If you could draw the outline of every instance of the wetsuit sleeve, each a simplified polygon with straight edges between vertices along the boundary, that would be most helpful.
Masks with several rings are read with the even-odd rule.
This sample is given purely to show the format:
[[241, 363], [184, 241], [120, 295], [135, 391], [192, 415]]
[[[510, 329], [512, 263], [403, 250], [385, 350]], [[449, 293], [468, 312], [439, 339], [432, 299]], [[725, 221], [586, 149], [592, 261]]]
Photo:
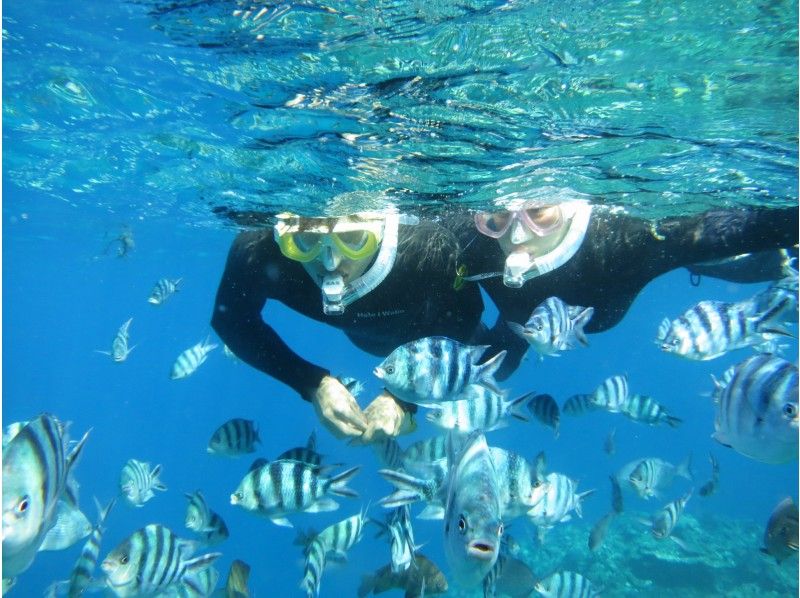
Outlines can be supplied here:
[[663, 271], [700, 262], [725, 258], [741, 254], [772, 249], [787, 248], [798, 244], [798, 207], [780, 209], [760, 208], [709, 211], [697, 216], [664, 220], [654, 227], [649, 245]]
[[212, 327], [227, 346], [244, 362], [289, 386], [300, 394], [303, 399], [310, 401], [324, 376], [330, 372], [305, 360], [290, 349], [273, 328], [262, 321], [261, 312], [269, 295], [267, 278], [264, 274], [259, 254], [264, 252], [265, 242], [253, 242], [252, 233], [245, 233], [236, 238], [231, 248], [218, 289], [211, 322]]

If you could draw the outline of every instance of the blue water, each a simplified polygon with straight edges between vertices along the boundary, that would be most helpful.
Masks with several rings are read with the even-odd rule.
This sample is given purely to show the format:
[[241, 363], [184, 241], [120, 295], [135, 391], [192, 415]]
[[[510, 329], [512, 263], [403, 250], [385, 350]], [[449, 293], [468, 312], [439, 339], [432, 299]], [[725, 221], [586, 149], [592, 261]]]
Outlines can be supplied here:
[[[200, 489], [232, 531], [218, 566], [223, 575], [236, 557], [251, 564], [254, 596], [300, 595], [301, 555], [292, 530], [275, 526], [227, 504], [251, 459], [224, 460], [205, 454], [206, 443], [217, 425], [234, 416], [257, 420], [263, 442], [258, 455], [271, 458], [318, 432], [320, 450], [330, 461], [364, 466], [352, 484], [362, 499], [342, 499], [338, 512], [291, 517], [297, 528], [324, 527], [371, 503], [370, 514], [383, 517], [375, 501], [390, 492], [371, 449], [345, 446], [322, 429], [312, 410], [289, 389], [216, 350], [193, 377], [171, 382], [167, 373], [179, 352], [212, 334], [209, 323], [216, 287], [235, 228], [211, 213], [215, 206], [319, 212], [335, 195], [390, 190], [394, 200], [407, 209], [446, 212], [448, 202], [478, 206], [555, 182], [604, 202], [649, 215], [735, 205], [797, 204], [797, 4], [619, 3], [601, 13], [593, 3], [425, 3], [362, 3], [346, 20], [347, 4], [271, 4], [265, 43], [231, 14], [233, 4], [7, 2], [3, 16], [3, 425], [48, 411], [71, 423], [74, 436], [93, 429], [78, 469], [82, 507], [93, 520], [92, 496], [104, 502], [117, 492], [120, 468], [130, 457], [161, 464], [167, 490], [138, 510], [119, 505], [109, 519], [103, 555], [138, 527], [158, 521], [183, 534], [184, 493]], [[584, 508], [583, 526], [607, 512], [608, 475], [635, 457], [655, 456], [677, 463], [691, 451], [700, 484], [709, 476], [708, 451], [720, 461], [721, 487], [710, 499], [693, 498], [686, 511], [697, 518], [708, 512], [763, 527], [774, 505], [787, 494], [797, 497], [797, 465], [758, 464], [713, 441], [712, 378], [750, 354], [741, 350], [710, 362], [691, 362], [661, 353], [652, 341], [662, 317], [675, 317], [700, 299], [741, 300], [766, 287], [708, 280], [693, 288], [684, 269], [651, 281], [616, 328], [590, 337], [591, 346], [540, 361], [531, 355], [506, 384], [513, 396], [531, 390], [550, 393], [561, 403], [573, 393], [589, 392], [609, 375], [627, 373], [632, 390], [655, 397], [684, 421], [680, 428], [645, 427], [612, 415], [563, 420], [560, 438], [536, 423], [517, 423], [489, 435], [489, 443], [532, 456], [545, 449], [550, 469], [580, 480], [580, 489], [599, 488]], [[356, 350], [342, 334], [270, 303], [264, 316], [304, 358], [367, 382], [366, 398], [380, 391], [371, 371], [381, 359]], [[351, 552], [349, 564], [325, 570], [321, 595], [354, 596], [361, 576], [388, 562], [388, 545], [369, 532]], [[81, 543], [66, 551], [40, 554], [12, 591], [16, 596], [38, 596], [51, 581], [67, 578]], [[419, 521], [414, 530], [426, 553], [447, 571], [441, 548], [441, 523]], [[117, 328], [131, 316], [132, 354], [120, 365], [95, 350], [108, 350]], [[146, 303], [153, 285], [161, 277], [184, 278], [182, 290], [161, 307]], [[122, 259], [106, 248], [125, 228], [133, 232], [137, 248]], [[617, 454], [609, 458], [601, 448], [610, 428], [617, 427]], [[659, 505], [631, 500], [629, 509], [645, 516]], [[401, 439], [404, 446], [434, 431], [423, 422], [414, 436]], [[533, 531], [519, 520], [512, 527], [515, 536], [528, 538]]]

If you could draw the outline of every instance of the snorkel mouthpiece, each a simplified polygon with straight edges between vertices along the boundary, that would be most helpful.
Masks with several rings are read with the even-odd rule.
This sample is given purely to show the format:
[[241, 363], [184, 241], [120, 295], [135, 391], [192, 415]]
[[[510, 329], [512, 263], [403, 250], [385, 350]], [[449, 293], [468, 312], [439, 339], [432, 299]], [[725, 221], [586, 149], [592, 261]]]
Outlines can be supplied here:
[[503, 275], [504, 284], [509, 287], [516, 288], [522, 287], [525, 281], [525, 275], [532, 266], [532, 261], [529, 255], [524, 251], [517, 251], [508, 255], [505, 262], [505, 267]]
[[340, 275], [334, 275], [324, 277], [321, 287], [323, 303], [323, 310], [326, 315], [339, 315], [343, 313], [345, 307], [343, 303], [343, 298], [345, 290], [344, 278]]

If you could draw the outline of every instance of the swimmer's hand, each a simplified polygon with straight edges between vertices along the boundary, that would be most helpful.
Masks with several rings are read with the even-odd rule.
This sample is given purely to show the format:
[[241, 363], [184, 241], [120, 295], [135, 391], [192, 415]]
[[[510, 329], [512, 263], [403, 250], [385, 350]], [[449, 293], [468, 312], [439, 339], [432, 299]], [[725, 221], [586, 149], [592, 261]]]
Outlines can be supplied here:
[[325, 376], [311, 399], [319, 420], [336, 438], [353, 437], [359, 437], [367, 431], [369, 426], [367, 419], [350, 391], [337, 379], [331, 376]]
[[396, 398], [387, 391], [383, 391], [363, 412], [368, 422], [368, 427], [362, 436], [356, 441], [362, 443], [372, 443], [388, 436], [396, 436], [412, 432], [416, 429], [416, 423], [411, 412], [406, 409]]

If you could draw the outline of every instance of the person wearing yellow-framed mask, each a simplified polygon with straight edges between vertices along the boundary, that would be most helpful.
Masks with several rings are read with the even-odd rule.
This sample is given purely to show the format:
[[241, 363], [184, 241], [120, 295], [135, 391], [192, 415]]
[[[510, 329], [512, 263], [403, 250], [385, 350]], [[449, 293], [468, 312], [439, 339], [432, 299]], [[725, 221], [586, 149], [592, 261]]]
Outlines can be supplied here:
[[277, 300], [298, 313], [341, 329], [356, 346], [370, 353], [385, 357], [398, 345], [426, 336], [442, 335], [466, 342], [482, 329], [480, 321], [484, 306], [477, 287], [459, 291], [452, 286], [459, 246], [452, 232], [433, 222], [423, 221], [391, 209], [379, 212], [362, 212], [334, 217], [308, 217], [284, 213], [276, 215], [274, 227], [241, 233], [232, 245], [218, 289], [212, 320], [213, 328], [229, 348], [243, 361], [295, 389], [304, 399], [312, 403], [321, 422], [337, 437], [356, 437], [366, 442], [412, 430], [414, 406], [401, 402], [384, 390], [363, 411], [348, 387], [325, 367], [305, 360], [282, 340], [260, 313], [269, 299]]

